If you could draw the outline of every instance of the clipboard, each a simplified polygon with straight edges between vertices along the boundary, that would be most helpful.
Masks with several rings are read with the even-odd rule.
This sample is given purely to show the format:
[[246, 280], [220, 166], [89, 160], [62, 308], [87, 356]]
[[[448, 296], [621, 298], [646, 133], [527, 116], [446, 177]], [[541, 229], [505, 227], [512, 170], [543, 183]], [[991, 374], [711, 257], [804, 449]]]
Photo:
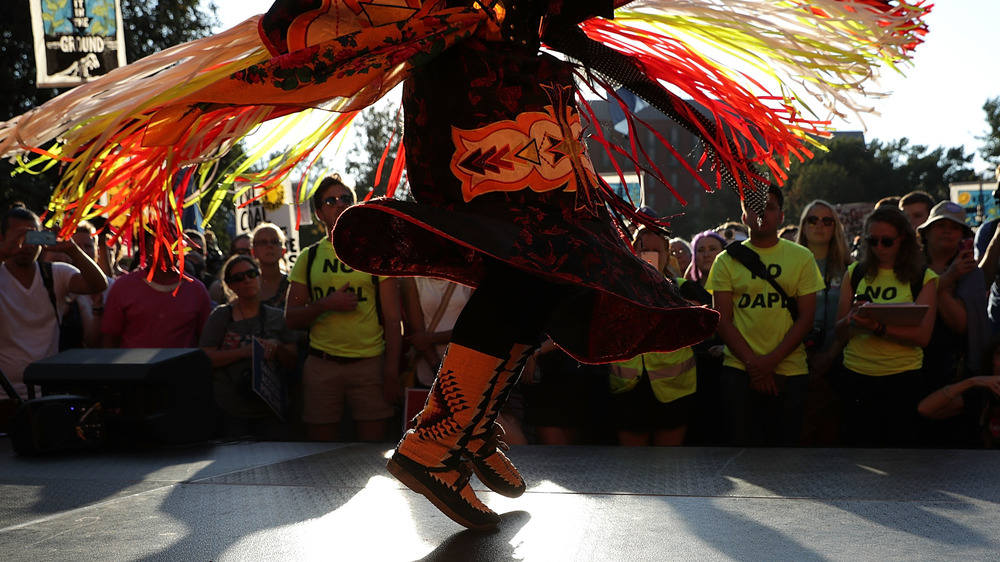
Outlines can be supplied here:
[[908, 303], [892, 304], [884, 304], [866, 303], [860, 307], [859, 311], [863, 312], [882, 324], [894, 326], [916, 326], [920, 325], [929, 309], [929, 305]]

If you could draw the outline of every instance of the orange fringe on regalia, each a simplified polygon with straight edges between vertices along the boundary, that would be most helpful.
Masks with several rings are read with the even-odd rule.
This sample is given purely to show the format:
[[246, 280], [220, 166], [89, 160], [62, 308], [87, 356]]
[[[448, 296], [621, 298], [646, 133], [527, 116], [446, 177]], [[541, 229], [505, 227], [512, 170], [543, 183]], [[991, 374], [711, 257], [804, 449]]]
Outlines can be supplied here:
[[[474, 3], [459, 8], [444, 0], [312, 1], [278, 1], [265, 16], [254, 17], [221, 34], [180, 45], [115, 70], [0, 125], [0, 154], [19, 158], [24, 169], [34, 172], [57, 165], [62, 171], [46, 215], [47, 223], [60, 225], [64, 236], [72, 232], [80, 220], [106, 215], [115, 233], [126, 235], [152, 221], [179, 223], [180, 210], [215, 189], [229, 190], [237, 178], [270, 187], [287, 178], [293, 168], [346, 129], [355, 112], [377, 101], [407, 76], [408, 70], [466, 37], [496, 16]], [[779, 185], [791, 160], [809, 157], [818, 137], [828, 134], [830, 117], [871, 112], [863, 101], [881, 66], [898, 70], [927, 30], [922, 20], [931, 8], [922, 2], [867, 0], [618, 0], [614, 20], [592, 18], [581, 25], [587, 35], [636, 60], [651, 77], [711, 111], [711, 126], [700, 132], [712, 148], [715, 167], [762, 165]], [[227, 171], [216, 170], [218, 159], [263, 122], [316, 110], [334, 112], [316, 132], [301, 140], [260, 173], [248, 173], [249, 161]], [[754, 75], [733, 70], [736, 61], [754, 69]]]

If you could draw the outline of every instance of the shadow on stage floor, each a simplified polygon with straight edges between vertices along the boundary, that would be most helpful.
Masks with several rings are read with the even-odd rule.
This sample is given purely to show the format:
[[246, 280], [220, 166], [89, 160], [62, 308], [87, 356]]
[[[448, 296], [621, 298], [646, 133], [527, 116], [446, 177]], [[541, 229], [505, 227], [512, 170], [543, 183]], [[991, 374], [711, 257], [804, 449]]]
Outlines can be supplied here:
[[0, 438], [0, 550], [5, 560], [241, 560], [664, 560], [675, 559], [722, 560], [995, 559], [1000, 545], [1000, 462], [993, 451], [919, 450], [562, 447], [514, 446], [510, 454], [530, 485], [525, 496], [512, 500], [488, 492], [475, 480], [480, 496], [504, 518], [498, 529], [487, 533], [466, 531], [436, 511], [424, 498], [400, 486], [383, 468], [391, 444], [242, 443], [143, 450], [109, 451], [36, 458], [15, 456], [7, 438]]

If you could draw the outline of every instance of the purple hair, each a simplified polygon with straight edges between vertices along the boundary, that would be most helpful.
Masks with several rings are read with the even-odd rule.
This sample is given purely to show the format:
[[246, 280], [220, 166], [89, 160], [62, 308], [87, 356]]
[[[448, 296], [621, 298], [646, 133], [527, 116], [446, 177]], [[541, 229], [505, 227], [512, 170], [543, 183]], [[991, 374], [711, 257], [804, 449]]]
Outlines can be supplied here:
[[724, 238], [713, 230], [707, 230], [695, 235], [692, 239], [691, 245], [692, 249], [692, 260], [684, 277], [689, 280], [695, 281], [700, 283], [703, 276], [702, 272], [697, 268], [697, 250], [699, 242], [703, 239], [711, 237], [717, 240], [720, 244], [722, 248], [726, 248], [726, 242]]

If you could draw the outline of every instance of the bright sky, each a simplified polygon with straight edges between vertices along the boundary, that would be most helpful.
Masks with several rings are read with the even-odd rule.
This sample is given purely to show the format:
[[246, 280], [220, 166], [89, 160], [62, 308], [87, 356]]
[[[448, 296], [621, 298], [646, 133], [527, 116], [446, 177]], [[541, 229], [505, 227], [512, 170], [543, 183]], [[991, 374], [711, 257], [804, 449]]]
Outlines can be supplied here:
[[[1000, 24], [1000, 0], [938, 0], [927, 20], [930, 27], [925, 43], [917, 48], [913, 67], [904, 69], [905, 78], [891, 71], [886, 72], [880, 85], [871, 89], [892, 93], [891, 98], [871, 100], [881, 116], [865, 115], [866, 139], [892, 140], [905, 137], [913, 144], [927, 145], [932, 148], [963, 146], [967, 153], [978, 152], [981, 142], [975, 138], [986, 133], [987, 126], [982, 106], [987, 99], [1000, 96], [1000, 78], [996, 69], [1000, 64], [991, 57], [996, 48], [997, 28]], [[233, 26], [249, 16], [266, 11], [272, 2], [268, 0], [219, 1], [218, 13], [225, 27]], [[854, 121], [837, 125], [838, 131], [862, 130], [862, 123]], [[977, 158], [976, 169], [981, 172], [989, 167]]]

